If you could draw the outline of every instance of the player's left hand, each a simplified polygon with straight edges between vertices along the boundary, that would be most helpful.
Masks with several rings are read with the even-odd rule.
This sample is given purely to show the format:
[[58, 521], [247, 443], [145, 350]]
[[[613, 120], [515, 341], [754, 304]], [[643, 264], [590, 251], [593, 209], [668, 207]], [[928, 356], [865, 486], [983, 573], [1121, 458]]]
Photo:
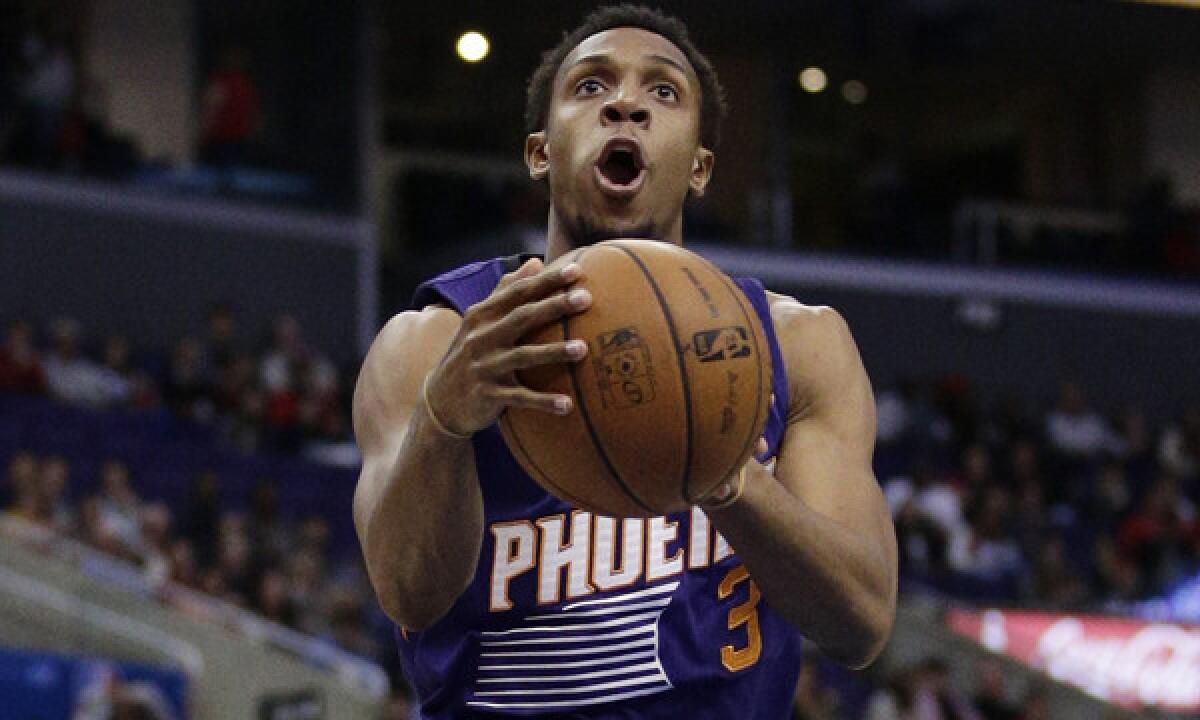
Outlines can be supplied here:
[[[758, 458], [765, 455], [769, 450], [769, 443], [766, 437], [760, 437], [756, 445], [755, 452], [741, 469], [720, 483], [704, 498], [697, 503], [702, 507], [709, 509], [723, 509], [734, 504], [744, 491], [748, 476], [756, 475], [758, 470], [764, 470], [773, 458], [767, 457], [760, 462]], [[770, 401], [772, 408], [775, 403], [775, 397], [772, 393]]]

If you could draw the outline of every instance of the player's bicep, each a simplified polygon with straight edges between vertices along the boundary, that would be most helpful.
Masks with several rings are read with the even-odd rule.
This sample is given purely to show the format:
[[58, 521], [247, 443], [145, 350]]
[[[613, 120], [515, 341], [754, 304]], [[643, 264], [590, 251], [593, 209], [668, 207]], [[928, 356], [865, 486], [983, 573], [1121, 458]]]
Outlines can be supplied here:
[[363, 466], [355, 496], [355, 519], [362, 520], [361, 515], [372, 506], [381, 482], [394, 462], [407, 430], [407, 425], [420, 399], [421, 384], [425, 375], [445, 352], [459, 321], [458, 316], [447, 309], [433, 309], [420, 312], [406, 312], [393, 317], [380, 332], [365, 359], [355, 388], [352, 414], [355, 437], [363, 458]]
[[855, 343], [843, 319], [830, 308], [801, 310], [805, 315], [790, 324], [785, 351], [795, 397], [787, 429], [777, 457], [776, 476], [789, 490], [815, 511], [853, 528], [880, 528], [881, 538], [891, 534], [886, 531], [887, 509], [871, 466], [875, 435], [875, 408], [872, 390]]

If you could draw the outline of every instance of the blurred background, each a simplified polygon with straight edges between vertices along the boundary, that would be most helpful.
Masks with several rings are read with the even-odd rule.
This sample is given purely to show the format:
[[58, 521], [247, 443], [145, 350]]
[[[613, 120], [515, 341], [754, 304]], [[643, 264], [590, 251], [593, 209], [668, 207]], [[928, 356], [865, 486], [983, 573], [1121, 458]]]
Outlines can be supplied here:
[[[522, 166], [524, 85], [540, 56], [595, 5], [578, 2], [321, 3], [314, 0], [3, 0], [0, 5], [0, 707], [5, 718], [415, 718], [389, 626], [367, 585], [349, 513], [359, 460], [349, 424], [350, 396], [364, 350], [421, 279], [469, 260], [541, 248], [547, 205]], [[902, 601], [893, 641], [867, 672], [842, 671], [813, 652], [796, 691], [796, 718], [1200, 717], [1200, 82], [1200, 2], [1170, 1], [803, 0], [658, 2], [683, 19], [724, 82], [731, 108], [709, 193], [685, 209], [686, 242], [733, 274], [752, 274], [807, 303], [835, 305], [849, 321], [876, 391], [879, 423], [875, 470], [894, 514], [900, 542]]]

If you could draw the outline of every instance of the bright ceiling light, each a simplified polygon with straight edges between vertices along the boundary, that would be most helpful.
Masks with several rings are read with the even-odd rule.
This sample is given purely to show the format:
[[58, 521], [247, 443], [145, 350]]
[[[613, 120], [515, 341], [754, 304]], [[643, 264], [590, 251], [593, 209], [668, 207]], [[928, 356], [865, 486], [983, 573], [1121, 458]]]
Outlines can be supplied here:
[[481, 33], [476, 31], [469, 31], [462, 34], [458, 39], [456, 45], [456, 51], [462, 60], [469, 63], [477, 63], [486, 57], [490, 49], [489, 39]]
[[820, 67], [807, 67], [800, 72], [798, 76], [798, 81], [801, 87], [808, 93], [821, 93], [827, 86], [828, 79], [826, 74]]

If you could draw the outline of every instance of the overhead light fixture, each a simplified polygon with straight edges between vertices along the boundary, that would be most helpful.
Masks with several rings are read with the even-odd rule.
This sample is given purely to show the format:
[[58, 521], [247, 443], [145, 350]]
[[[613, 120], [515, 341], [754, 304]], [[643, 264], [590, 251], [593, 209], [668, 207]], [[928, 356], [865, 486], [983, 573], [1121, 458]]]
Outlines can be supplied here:
[[470, 63], [477, 63], [486, 57], [490, 49], [490, 43], [486, 36], [477, 31], [469, 31], [462, 34], [457, 40], [456, 49], [458, 56], [464, 61]]
[[826, 89], [828, 81], [825, 71], [818, 67], [806, 67], [798, 74], [798, 82], [804, 91], [813, 94], [820, 93]]

